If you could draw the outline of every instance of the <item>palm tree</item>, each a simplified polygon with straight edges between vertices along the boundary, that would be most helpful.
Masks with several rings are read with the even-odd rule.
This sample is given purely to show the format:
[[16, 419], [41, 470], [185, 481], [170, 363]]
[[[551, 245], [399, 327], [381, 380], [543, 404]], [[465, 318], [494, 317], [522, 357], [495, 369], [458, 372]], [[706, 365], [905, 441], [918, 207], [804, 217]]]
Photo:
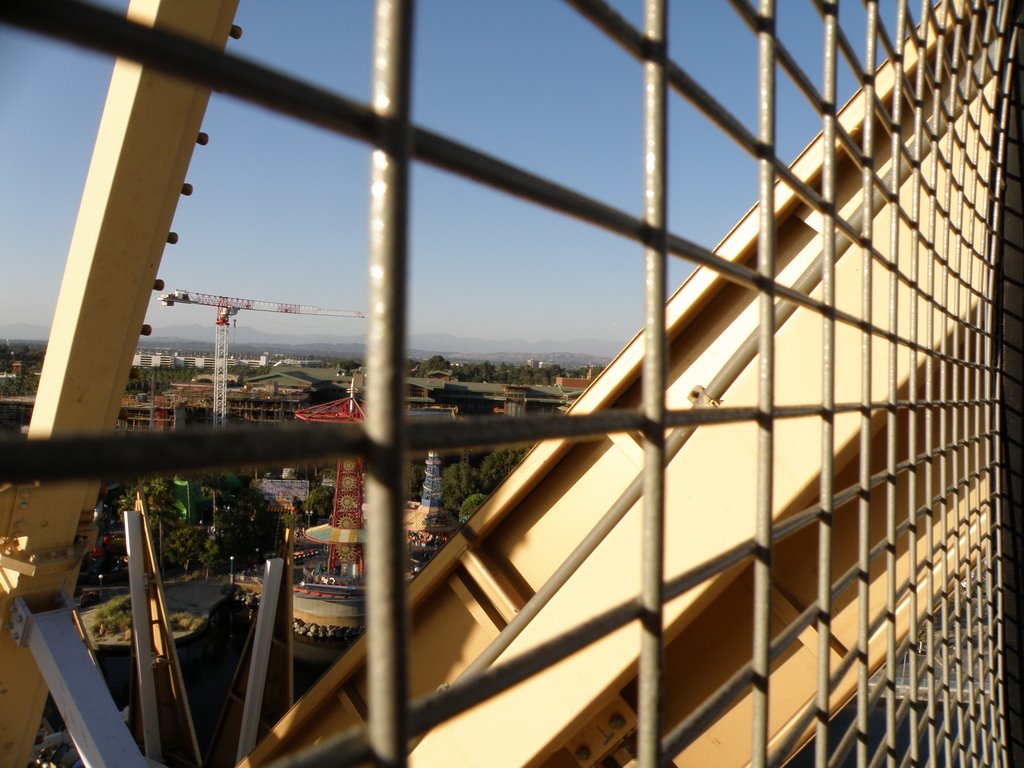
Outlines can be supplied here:
[[150, 530], [157, 530], [158, 566], [162, 575], [164, 568], [164, 523], [175, 527], [182, 522], [178, 511], [177, 498], [170, 478], [149, 478], [136, 485], [136, 492], [124, 494], [119, 504], [119, 511], [134, 510], [136, 494], [141, 493], [146, 500], [147, 520]]
[[201, 490], [204, 496], [211, 498], [212, 502], [212, 519], [216, 519], [217, 513], [217, 494], [219, 482], [219, 478], [214, 476], [207, 476], [202, 478], [201, 483]]

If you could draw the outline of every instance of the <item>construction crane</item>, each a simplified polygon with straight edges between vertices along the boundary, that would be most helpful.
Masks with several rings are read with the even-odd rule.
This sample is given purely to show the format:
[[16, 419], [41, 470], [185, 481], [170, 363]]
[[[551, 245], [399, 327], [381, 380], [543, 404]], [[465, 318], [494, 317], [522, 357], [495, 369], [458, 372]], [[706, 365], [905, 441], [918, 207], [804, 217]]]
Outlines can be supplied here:
[[359, 311], [323, 308], [317, 306], [249, 299], [244, 299], [200, 293], [180, 289], [162, 294], [158, 297], [165, 306], [172, 306], [177, 303], [217, 307], [215, 322], [215, 361], [213, 385], [213, 425], [220, 428], [227, 422], [227, 356], [230, 319], [241, 310], [250, 310], [291, 314], [315, 315], [352, 318], [365, 318], [364, 314]]

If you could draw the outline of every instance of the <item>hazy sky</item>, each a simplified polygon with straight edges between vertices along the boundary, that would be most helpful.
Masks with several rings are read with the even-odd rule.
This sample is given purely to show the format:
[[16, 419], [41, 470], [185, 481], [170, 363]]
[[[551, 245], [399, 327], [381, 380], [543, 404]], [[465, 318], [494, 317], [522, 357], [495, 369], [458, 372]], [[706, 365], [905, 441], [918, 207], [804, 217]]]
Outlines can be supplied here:
[[[414, 121], [639, 216], [642, 187], [642, 67], [567, 6], [555, 0], [421, 0], [415, 28]], [[164, 253], [160, 274], [169, 288], [360, 310], [366, 310], [368, 146], [278, 117], [215, 92], [203, 124], [211, 143], [196, 149], [188, 175], [196, 193], [180, 200], [173, 227], [181, 239]], [[413, 167], [410, 333], [440, 332], [493, 339], [588, 338], [625, 342], [641, 326], [642, 252], [638, 245], [420, 164]], [[0, 325], [21, 322], [50, 325], [113, 60], [0, 26]], [[269, 64], [365, 103], [369, 96], [373, 6], [370, 0], [241, 0], [237, 21], [245, 33], [228, 51]], [[711, 247], [719, 241], [756, 198], [755, 163], [674, 94], [670, 115], [670, 225], [674, 232]], [[756, 39], [726, 3], [705, 0], [671, 2], [671, 55], [754, 131], [756, 112]], [[809, 1], [780, 0], [779, 34], [820, 87], [822, 24]], [[780, 77], [779, 155], [792, 159], [821, 127], [788, 80]], [[249, 312], [237, 321], [269, 332], [297, 334], [332, 329], [345, 336], [365, 333], [365, 322]], [[213, 309], [182, 306], [166, 309], [154, 302], [146, 320], [156, 327], [213, 322]], [[863, 48], [863, 9], [849, 2], [842, 6], [844, 29], [859, 50]], [[636, 24], [641, 24], [641, 0], [620, 0], [614, 4]], [[673, 288], [691, 269], [680, 261], [670, 271]], [[841, 98], [853, 94], [853, 77], [842, 69]]]

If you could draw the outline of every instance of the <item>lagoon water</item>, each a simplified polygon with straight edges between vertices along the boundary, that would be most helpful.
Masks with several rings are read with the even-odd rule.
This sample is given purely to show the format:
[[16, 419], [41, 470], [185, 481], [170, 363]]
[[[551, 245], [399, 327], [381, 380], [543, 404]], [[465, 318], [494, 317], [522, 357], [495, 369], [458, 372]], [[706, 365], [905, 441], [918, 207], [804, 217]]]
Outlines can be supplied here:
[[[177, 645], [177, 650], [200, 749], [204, 753], [211, 738], [221, 706], [231, 683], [238, 660], [243, 650], [251, 619], [248, 609], [230, 603], [213, 614], [207, 631], [194, 640]], [[99, 664], [118, 709], [126, 707], [129, 695], [129, 655], [125, 652], [106, 652], [98, 654]], [[327, 668], [329, 664], [314, 664], [296, 661], [294, 670], [295, 698], [299, 698], [319, 677]]]

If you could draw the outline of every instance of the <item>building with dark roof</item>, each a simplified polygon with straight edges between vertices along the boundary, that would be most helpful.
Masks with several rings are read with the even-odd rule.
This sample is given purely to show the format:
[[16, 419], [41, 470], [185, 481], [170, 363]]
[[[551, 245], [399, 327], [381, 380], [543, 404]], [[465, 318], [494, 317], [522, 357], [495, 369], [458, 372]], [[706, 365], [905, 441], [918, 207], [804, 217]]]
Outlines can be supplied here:
[[[406, 405], [410, 408], [445, 408], [461, 415], [494, 415], [519, 416], [528, 413], [563, 413], [585, 389], [577, 384], [587, 380], [563, 381], [555, 385], [534, 385], [460, 381], [451, 378], [451, 372], [437, 371], [423, 377], [407, 378]], [[242, 386], [228, 388], [228, 419], [234, 423], [262, 423], [292, 420], [297, 409], [342, 398], [354, 391], [358, 398], [364, 389], [365, 379], [361, 372], [340, 375], [328, 368], [282, 367], [265, 374], [247, 378]], [[153, 429], [166, 430], [207, 423], [211, 420], [212, 386], [199, 379], [189, 383], [175, 383], [153, 398], [143, 395], [126, 395], [123, 399], [118, 421], [118, 430], [129, 431]], [[35, 397], [0, 397], [0, 428], [17, 429], [29, 423]]]

